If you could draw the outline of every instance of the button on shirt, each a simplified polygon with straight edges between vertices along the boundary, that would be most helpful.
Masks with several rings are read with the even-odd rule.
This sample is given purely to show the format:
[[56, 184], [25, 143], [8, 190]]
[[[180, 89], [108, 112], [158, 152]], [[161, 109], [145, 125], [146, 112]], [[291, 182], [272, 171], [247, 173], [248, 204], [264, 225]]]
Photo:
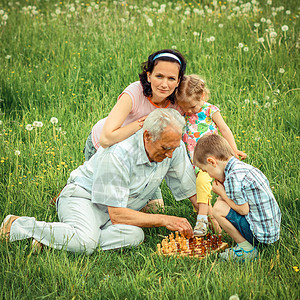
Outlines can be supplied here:
[[281, 217], [281, 213], [277, 202], [270, 188], [269, 182], [265, 176], [261, 171], [254, 167], [238, 160], [233, 156], [228, 162], [224, 170], [225, 176], [224, 186], [227, 196], [234, 201], [238, 206], [248, 202], [249, 206], [249, 212], [245, 217], [249, 224], [255, 238], [262, 243], [273, 243], [279, 239]]
[[143, 129], [139, 131], [127, 139], [106, 149], [100, 148], [93, 157], [71, 173], [68, 183], [73, 183], [79, 185], [92, 194], [91, 202], [106, 206], [129, 208], [135, 210], [141, 210], [153, 196], [164, 178], [167, 184], [176, 200], [182, 200], [190, 197], [196, 194], [195, 175], [193, 168], [188, 158], [183, 142], [174, 150], [172, 158], [166, 158], [161, 162], [150, 162], [145, 150], [143, 136]]

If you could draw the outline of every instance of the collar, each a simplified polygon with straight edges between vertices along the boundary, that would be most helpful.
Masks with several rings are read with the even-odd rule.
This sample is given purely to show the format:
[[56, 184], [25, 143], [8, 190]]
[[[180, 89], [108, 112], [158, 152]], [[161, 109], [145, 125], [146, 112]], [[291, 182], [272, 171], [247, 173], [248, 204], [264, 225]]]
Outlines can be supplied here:
[[235, 164], [239, 161], [236, 157], [232, 156], [229, 160], [225, 167], [224, 171], [225, 177], [226, 179], [226, 177]]

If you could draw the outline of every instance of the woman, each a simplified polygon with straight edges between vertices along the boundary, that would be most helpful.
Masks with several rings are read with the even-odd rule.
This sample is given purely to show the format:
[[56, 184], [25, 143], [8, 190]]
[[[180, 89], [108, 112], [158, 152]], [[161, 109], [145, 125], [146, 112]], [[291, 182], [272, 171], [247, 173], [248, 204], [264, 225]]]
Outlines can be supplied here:
[[108, 147], [129, 137], [141, 128], [146, 117], [150, 112], [157, 108], [173, 108], [177, 109], [175, 102], [175, 90], [178, 86], [184, 74], [186, 67], [186, 63], [184, 58], [180, 52], [170, 49], [164, 49], [156, 52], [150, 55], [147, 61], [142, 64], [142, 72], [139, 76], [140, 80], [129, 85], [120, 95], [117, 102], [107, 117], [97, 122], [94, 126], [86, 142], [84, 152], [86, 160], [89, 160], [95, 153], [100, 146], [104, 148]]

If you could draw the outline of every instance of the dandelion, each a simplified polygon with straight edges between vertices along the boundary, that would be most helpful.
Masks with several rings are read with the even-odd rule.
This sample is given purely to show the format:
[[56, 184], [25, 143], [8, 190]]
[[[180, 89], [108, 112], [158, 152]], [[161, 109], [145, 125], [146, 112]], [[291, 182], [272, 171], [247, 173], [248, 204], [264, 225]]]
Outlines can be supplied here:
[[265, 103], [264, 107], [267, 108], [268, 108], [272, 105], [268, 102], [266, 103]]
[[214, 42], [215, 41], [215, 37], [214, 36], [210, 36], [209, 40], [211, 41], [209, 42]]
[[248, 52], [249, 50], [249, 48], [248, 47], [244, 47], [243, 50], [244, 52]]
[[223, 28], [224, 26], [224, 25], [220, 23], [219, 26], [219, 28]]
[[238, 295], [236, 294], [231, 296], [230, 295], [229, 300], [239, 300], [240, 299]]
[[27, 124], [25, 128], [27, 131], [31, 131], [33, 128], [34, 127], [30, 124]]
[[293, 268], [295, 272], [299, 272], [299, 268], [297, 266], [293, 266]]
[[254, 23], [254, 27], [258, 28], [260, 25], [260, 23]]
[[273, 32], [270, 32], [270, 37], [272, 38], [276, 38], [277, 37], [277, 33], [275, 31], [271, 31]]
[[56, 117], [52, 117], [50, 120], [50, 121], [53, 125], [58, 123], [58, 119]]
[[34, 127], [38, 127], [38, 123], [40, 123], [38, 121], [34, 121], [32, 125]]
[[59, 8], [55, 10], [56, 15], [58, 15], [62, 12], [61, 11]]
[[262, 23], [266, 22], [266, 19], [265, 18], [261, 18], [260, 20]]
[[262, 37], [261, 36], [258, 40], [259, 43], [264, 43], [264, 38]]
[[9, 60], [11, 57], [11, 55], [7, 55], [6, 54], [5, 59]]
[[284, 30], [284, 32], [288, 31], [289, 27], [287, 25], [283, 25], [281, 28], [283, 32]]
[[170, 47], [173, 49], [177, 49], [176, 45], [174, 45]]
[[286, 14], [289, 15], [291, 14], [291, 11], [290, 10], [286, 10]]
[[267, 19], [266, 22], [269, 26], [272, 22], [270, 19]]
[[265, 96], [265, 99], [268, 100], [271, 98], [269, 96]]
[[245, 104], [249, 104], [250, 102], [250, 100], [248, 99], [246, 99], [244, 100]]
[[6, 13], [4, 16], [3, 14], [2, 20], [6, 21], [8, 19], [8, 15]]
[[198, 32], [193, 32], [194, 37], [195, 36], [199, 36], [201, 34]]
[[17, 156], [19, 156], [21, 152], [19, 150], [15, 150], [14, 154]]
[[243, 43], [239, 43], [238, 46], [238, 48], [243, 48], [244, 47]]
[[153, 22], [151, 18], [148, 18], [147, 21], [149, 27], [153, 27]]
[[282, 68], [280, 68], [279, 71], [279, 73], [283, 74], [284, 72], [285, 74], [285, 70]]
[[0, 10], [0, 15], [3, 15], [4, 14], [4, 10]]

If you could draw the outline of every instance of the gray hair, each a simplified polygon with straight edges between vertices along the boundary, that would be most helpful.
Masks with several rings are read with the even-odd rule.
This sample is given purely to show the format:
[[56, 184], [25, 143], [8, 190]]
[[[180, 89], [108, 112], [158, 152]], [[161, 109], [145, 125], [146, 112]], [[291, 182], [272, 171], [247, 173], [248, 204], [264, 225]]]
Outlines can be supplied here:
[[185, 125], [185, 120], [177, 110], [170, 108], [158, 108], [151, 112], [148, 116], [144, 122], [143, 129], [145, 133], [146, 129], [151, 135], [152, 136], [152, 140], [153, 142], [160, 138], [165, 128], [170, 125], [173, 129], [178, 130], [179, 133], [182, 133], [182, 130]]

